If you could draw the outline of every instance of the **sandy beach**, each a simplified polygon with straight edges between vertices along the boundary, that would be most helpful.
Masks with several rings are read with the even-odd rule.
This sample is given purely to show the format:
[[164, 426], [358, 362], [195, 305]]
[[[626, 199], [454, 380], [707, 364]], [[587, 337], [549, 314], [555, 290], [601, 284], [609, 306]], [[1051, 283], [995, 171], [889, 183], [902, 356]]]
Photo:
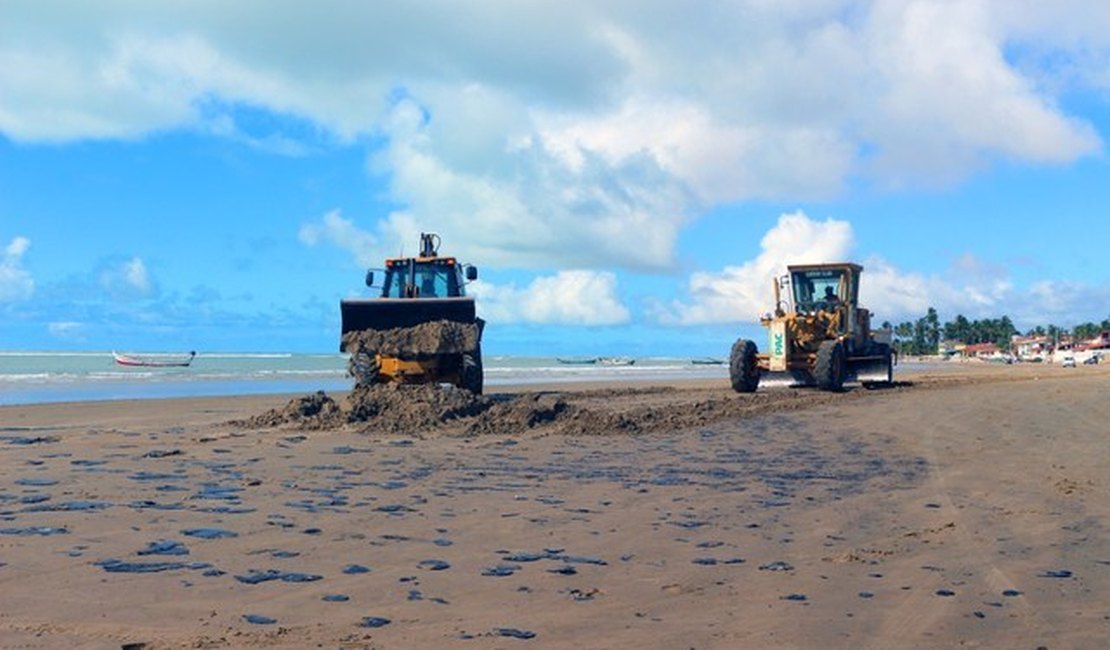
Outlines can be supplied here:
[[896, 388], [829, 394], [781, 387], [738, 396], [721, 381], [694, 381], [663, 387], [638, 384], [528, 386], [529, 399], [574, 413], [563, 420], [480, 432], [468, 427], [324, 429], [242, 426], [241, 421], [287, 404], [293, 395], [0, 406], [0, 648], [959, 648], [1103, 648], [1110, 635], [1110, 496], [1106, 470], [1110, 456], [1110, 367], [952, 366], [903, 376]]

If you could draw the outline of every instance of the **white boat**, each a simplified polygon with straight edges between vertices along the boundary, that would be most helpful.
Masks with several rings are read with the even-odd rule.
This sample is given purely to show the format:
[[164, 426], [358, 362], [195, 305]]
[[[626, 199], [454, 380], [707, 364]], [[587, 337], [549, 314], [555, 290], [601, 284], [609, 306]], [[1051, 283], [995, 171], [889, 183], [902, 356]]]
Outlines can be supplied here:
[[194, 350], [186, 354], [159, 354], [153, 355], [120, 353], [113, 351], [113, 356], [115, 363], [122, 366], [137, 367], [188, 367], [197, 354]]
[[634, 365], [635, 359], [627, 357], [601, 357], [597, 360], [599, 364], [609, 366], [629, 366]]

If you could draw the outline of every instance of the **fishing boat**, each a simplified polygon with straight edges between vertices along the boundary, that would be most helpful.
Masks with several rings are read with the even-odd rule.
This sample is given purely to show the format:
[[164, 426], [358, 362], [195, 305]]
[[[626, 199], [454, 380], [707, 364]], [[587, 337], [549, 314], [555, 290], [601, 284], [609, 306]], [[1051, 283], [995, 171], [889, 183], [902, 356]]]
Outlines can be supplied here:
[[594, 356], [589, 358], [557, 358], [557, 361], [562, 364], [573, 365], [592, 365], [597, 363], [598, 359]]
[[707, 358], [699, 358], [691, 359], [691, 363], [695, 365], [721, 365], [725, 362], [721, 359], [705, 357]]
[[191, 351], [186, 354], [159, 354], [155, 355], [135, 354], [123, 354], [113, 351], [113, 357], [117, 365], [132, 367], [188, 367], [196, 356], [196, 351]]
[[601, 365], [612, 366], [629, 366], [634, 365], [635, 359], [627, 357], [602, 357], [597, 360]]

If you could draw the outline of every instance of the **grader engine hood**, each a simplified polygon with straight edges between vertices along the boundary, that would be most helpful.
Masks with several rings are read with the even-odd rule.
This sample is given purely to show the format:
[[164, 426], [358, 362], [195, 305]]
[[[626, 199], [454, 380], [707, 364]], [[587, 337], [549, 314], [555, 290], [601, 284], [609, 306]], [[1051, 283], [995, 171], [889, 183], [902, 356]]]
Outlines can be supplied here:
[[[467, 297], [456, 298], [435, 298], [407, 299], [373, 298], [347, 299], [341, 300], [341, 334], [365, 330], [385, 330], [414, 327], [423, 323], [443, 320], [467, 324], [476, 323], [475, 299]], [[345, 352], [345, 344], [341, 342], [340, 351]]]

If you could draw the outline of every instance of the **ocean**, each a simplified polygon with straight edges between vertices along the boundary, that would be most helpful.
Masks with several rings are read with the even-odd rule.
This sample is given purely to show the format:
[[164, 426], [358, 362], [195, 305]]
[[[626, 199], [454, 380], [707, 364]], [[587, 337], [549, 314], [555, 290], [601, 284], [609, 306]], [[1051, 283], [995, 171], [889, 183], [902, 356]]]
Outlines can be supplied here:
[[[0, 405], [44, 403], [74, 401], [266, 394], [308, 393], [320, 390], [331, 392], [350, 389], [352, 381], [346, 374], [346, 356], [341, 354], [245, 353], [199, 353], [188, 368], [124, 367], [115, 363], [111, 352], [84, 352], [0, 352]], [[727, 365], [700, 364], [689, 358], [637, 358], [633, 365], [562, 363], [556, 357], [487, 356], [483, 359], [486, 385], [491, 391], [500, 385], [615, 380], [661, 380], [691, 378], [728, 378]]]

